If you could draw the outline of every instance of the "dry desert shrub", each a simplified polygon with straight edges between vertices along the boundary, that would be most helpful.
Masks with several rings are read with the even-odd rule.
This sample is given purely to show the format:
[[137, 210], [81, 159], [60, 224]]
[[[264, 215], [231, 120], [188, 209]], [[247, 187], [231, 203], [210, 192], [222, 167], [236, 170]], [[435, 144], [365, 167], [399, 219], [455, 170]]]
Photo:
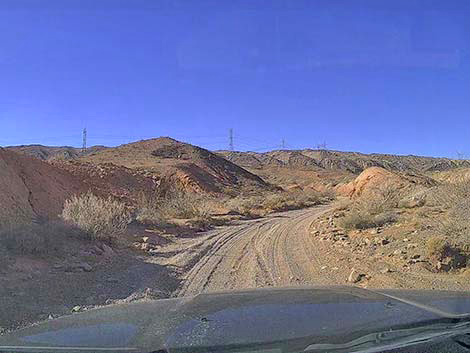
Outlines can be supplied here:
[[402, 192], [397, 190], [395, 186], [386, 183], [376, 187], [370, 192], [349, 203], [350, 212], [343, 217], [339, 221], [340, 226], [346, 229], [366, 229], [374, 227], [378, 227], [393, 223], [398, 221], [398, 214], [394, 211], [398, 206], [399, 202], [403, 196]]
[[443, 238], [437, 237], [433, 237], [428, 240], [428, 241], [426, 245], [426, 250], [427, 254], [431, 257], [434, 256], [438, 258], [443, 258], [450, 248], [450, 244]]
[[455, 182], [442, 184], [432, 190], [431, 199], [434, 204], [440, 206], [446, 213], [441, 217], [437, 217], [435, 220], [437, 230], [444, 236], [450, 237], [454, 241], [458, 242], [464, 245], [469, 244], [470, 240], [470, 179], [463, 178]]
[[111, 240], [115, 239], [125, 231], [128, 225], [132, 220], [130, 212], [124, 204], [111, 198], [104, 199], [96, 196], [90, 191], [85, 194], [74, 196], [65, 202], [62, 214], [62, 218], [66, 221], [76, 226], [85, 232], [90, 238], [94, 239]]
[[390, 183], [386, 183], [375, 187], [368, 193], [364, 195], [357, 199], [355, 207], [368, 214], [375, 215], [385, 212], [390, 211], [396, 208], [403, 197], [403, 190], [399, 190], [396, 186]]
[[289, 210], [292, 209], [297, 209], [301, 208], [315, 205], [321, 202], [322, 198], [321, 194], [315, 191], [311, 190], [312, 191], [300, 191], [286, 192], [278, 194], [267, 195], [263, 203], [263, 208], [268, 212]]
[[211, 201], [207, 198], [201, 196], [194, 193], [181, 191], [176, 189], [167, 192], [163, 195], [154, 195], [150, 197], [142, 195], [139, 203], [136, 217], [139, 222], [153, 224], [165, 224], [172, 219], [195, 219], [204, 222], [209, 222], [211, 218]]
[[210, 214], [206, 201], [203, 197], [191, 192], [176, 191], [168, 195], [160, 206], [160, 208], [165, 217], [170, 218], [184, 219], [195, 218], [208, 218]]
[[160, 202], [161, 198], [154, 196], [149, 196], [143, 193], [139, 197], [137, 204], [136, 215], [136, 220], [141, 223], [146, 224], [162, 225], [166, 225], [167, 222], [165, 221], [164, 216], [162, 212], [158, 206]]
[[398, 203], [398, 207], [403, 208], [409, 208], [407, 209], [423, 207], [426, 203], [427, 199], [427, 193], [423, 191], [421, 191], [410, 195], [408, 195], [401, 199]]
[[352, 211], [338, 221], [338, 224], [343, 228], [348, 230], [355, 229], [366, 229], [371, 228], [375, 226], [372, 215], [366, 213], [362, 213], [356, 210], [352, 210]]
[[426, 250], [427, 255], [432, 261], [436, 262], [436, 269], [440, 271], [448, 271], [453, 269], [464, 268], [469, 264], [470, 257], [468, 249], [464, 249], [457, 244], [451, 242], [447, 239], [440, 237], [432, 237], [427, 241]]
[[354, 209], [338, 221], [339, 225], [343, 228], [348, 230], [355, 229], [367, 229], [375, 227], [379, 227], [399, 221], [398, 220], [398, 215], [392, 211], [388, 211], [384, 212], [374, 215], [370, 213], [362, 211], [363, 210]]
[[232, 212], [251, 218], [256, 218], [262, 216], [266, 213], [263, 209], [263, 205], [264, 197], [260, 196], [253, 196], [249, 197], [240, 197], [234, 198], [228, 201], [226, 207]]
[[252, 218], [266, 215], [267, 213], [298, 209], [315, 205], [327, 200], [331, 200], [333, 194], [329, 191], [322, 193], [312, 190], [298, 190], [300, 191], [295, 191], [275, 193], [270, 193], [262, 195], [258, 195], [247, 197], [239, 197], [231, 199], [227, 204], [227, 208], [239, 214]]

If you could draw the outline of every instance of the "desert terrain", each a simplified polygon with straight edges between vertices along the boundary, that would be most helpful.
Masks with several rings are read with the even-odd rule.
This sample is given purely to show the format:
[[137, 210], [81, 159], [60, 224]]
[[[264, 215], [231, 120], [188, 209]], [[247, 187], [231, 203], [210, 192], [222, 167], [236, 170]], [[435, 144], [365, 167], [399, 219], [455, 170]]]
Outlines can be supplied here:
[[470, 290], [470, 224], [468, 220], [470, 189], [470, 161], [441, 158], [387, 155], [319, 150], [281, 150], [264, 153], [207, 150], [168, 138], [155, 138], [111, 148], [99, 146], [83, 151], [71, 147], [15, 146], [0, 149], [0, 332], [103, 305], [140, 300], [192, 295], [204, 292], [259, 287], [346, 284], [371, 288], [405, 288], [447, 290]]

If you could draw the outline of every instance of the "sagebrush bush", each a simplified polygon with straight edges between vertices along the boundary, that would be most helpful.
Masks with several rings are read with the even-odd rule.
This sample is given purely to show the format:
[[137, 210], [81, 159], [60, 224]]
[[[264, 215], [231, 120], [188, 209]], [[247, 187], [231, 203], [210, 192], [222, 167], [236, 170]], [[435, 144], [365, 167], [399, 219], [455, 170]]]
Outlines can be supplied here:
[[287, 195], [283, 194], [275, 194], [271, 195], [268, 195], [265, 199], [263, 203], [263, 208], [267, 210], [268, 211], [281, 211], [287, 209], [289, 205], [288, 200], [289, 202]]
[[162, 195], [156, 195], [152, 197], [141, 196], [137, 212], [137, 220], [143, 223], [162, 224], [166, 224], [168, 220], [175, 219], [195, 219], [207, 224], [210, 220], [210, 200], [194, 193], [186, 192], [178, 190], [171, 190]]
[[264, 215], [265, 211], [263, 209], [263, 197], [259, 196], [254, 196], [246, 198], [240, 197], [234, 198], [228, 201], [226, 205], [230, 212], [234, 212], [247, 217], [254, 218]]
[[262, 195], [256, 195], [249, 197], [239, 197], [231, 199], [226, 205], [230, 210], [249, 217], [256, 217], [263, 216], [267, 213], [301, 208], [315, 205], [332, 196], [331, 192], [319, 193], [313, 190], [309, 190], [307, 191], [295, 191], [276, 193], [270, 193]]
[[356, 200], [354, 207], [358, 209], [362, 212], [367, 213], [372, 215], [376, 215], [385, 212], [390, 211], [397, 207], [399, 203], [403, 196], [403, 191], [398, 190], [394, 185], [387, 183], [379, 186], [374, 187], [370, 192], [362, 196]]
[[432, 237], [427, 241], [426, 248], [427, 256], [434, 260], [441, 261], [445, 261], [444, 266], [439, 267], [436, 269], [446, 271], [454, 269], [463, 268], [470, 264], [470, 253], [468, 252], [468, 248], [464, 248], [452, 242], [445, 238], [441, 237]]
[[416, 208], [424, 206], [426, 203], [427, 198], [426, 193], [422, 192], [417, 194], [405, 197], [399, 201], [398, 206], [398, 207], [403, 208]]
[[150, 197], [145, 194], [141, 194], [138, 200], [136, 212], [136, 220], [144, 224], [162, 225], [166, 224], [163, 213], [159, 207], [161, 198], [154, 196]]
[[374, 217], [373, 215], [356, 211], [352, 211], [344, 217], [339, 220], [338, 222], [341, 227], [348, 230], [355, 229], [366, 229], [371, 228], [375, 226]]
[[66, 221], [75, 225], [84, 231], [91, 239], [104, 239], [111, 240], [116, 238], [124, 232], [132, 219], [129, 211], [124, 204], [118, 201], [114, 200], [110, 197], [106, 199], [95, 196], [92, 192], [88, 192], [79, 196], [74, 196], [65, 202], [62, 217]]
[[273, 194], [266, 196], [263, 202], [263, 208], [268, 211], [282, 211], [292, 209], [297, 209], [318, 204], [322, 201], [322, 197], [319, 192], [311, 191], [300, 191], [286, 192], [278, 194]]
[[362, 230], [370, 228], [384, 226], [384, 225], [396, 222], [398, 218], [397, 214], [393, 212], [386, 212], [375, 215], [369, 213], [363, 212], [357, 210], [353, 210], [343, 218], [339, 220], [339, 225], [344, 228], [348, 230], [354, 229], [358, 229]]
[[325, 199], [329, 201], [335, 200], [337, 197], [336, 191], [332, 188], [328, 188], [323, 191], [319, 193], [318, 194], [319, 198], [321, 199], [321, 198]]
[[449, 252], [450, 246], [446, 239], [438, 237], [433, 237], [428, 240], [426, 245], [426, 249], [428, 256], [433, 257], [442, 258]]
[[431, 203], [439, 207], [446, 212], [444, 217], [438, 217], [434, 222], [438, 232], [450, 238], [454, 241], [464, 245], [470, 243], [470, 179], [463, 178], [454, 182], [442, 184], [433, 189], [430, 197]]
[[199, 218], [204, 219], [209, 217], [210, 213], [208, 207], [206, 207], [206, 200], [202, 197], [194, 193], [180, 191], [176, 191], [169, 194], [162, 202], [159, 207], [165, 217], [170, 218], [186, 219], [193, 218]]
[[374, 219], [375, 226], [382, 226], [384, 225], [393, 223], [398, 221], [398, 216], [395, 212], [391, 211], [388, 211], [375, 215], [373, 219]]

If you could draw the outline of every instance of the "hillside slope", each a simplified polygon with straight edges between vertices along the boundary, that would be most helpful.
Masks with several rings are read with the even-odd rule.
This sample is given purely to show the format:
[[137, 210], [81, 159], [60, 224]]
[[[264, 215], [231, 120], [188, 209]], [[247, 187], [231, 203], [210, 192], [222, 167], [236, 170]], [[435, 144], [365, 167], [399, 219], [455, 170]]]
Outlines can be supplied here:
[[27, 218], [42, 217], [52, 217], [56, 216], [61, 212], [64, 201], [73, 194], [84, 191], [84, 186], [79, 179], [70, 174], [66, 171], [51, 165], [38, 159], [23, 155], [4, 149], [0, 148], [0, 217], [9, 217], [22, 216]]
[[84, 156], [80, 160], [95, 163], [111, 163], [129, 168], [149, 171], [162, 178], [178, 183], [186, 189], [198, 192], [254, 191], [272, 189], [264, 180], [241, 167], [210, 151], [166, 137], [140, 141], [103, 150]]

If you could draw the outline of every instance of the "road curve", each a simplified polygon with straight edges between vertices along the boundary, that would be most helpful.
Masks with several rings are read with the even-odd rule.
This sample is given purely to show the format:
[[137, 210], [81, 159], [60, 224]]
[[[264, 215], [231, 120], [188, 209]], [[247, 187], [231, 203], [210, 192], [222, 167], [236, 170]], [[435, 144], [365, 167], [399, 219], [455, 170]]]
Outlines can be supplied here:
[[214, 230], [211, 236], [211, 246], [198, 258], [196, 263], [184, 274], [181, 288], [177, 296], [191, 295], [211, 291], [274, 286], [317, 284], [323, 284], [325, 279], [321, 272], [321, 268], [325, 265], [324, 252], [319, 249], [312, 239], [309, 229], [319, 216], [331, 209], [329, 205], [323, 205], [312, 208], [275, 214], [263, 219], [247, 222], [240, 225]]
[[[265, 287], [303, 286], [314, 285], [348, 285], [348, 278], [353, 268], [359, 273], [366, 274], [367, 279], [354, 284], [370, 288], [404, 288], [427, 289], [431, 288], [461, 290], [466, 288], [461, 279], [455, 277], [420, 271], [406, 271], [401, 268], [390, 258], [379, 252], [375, 254], [323, 240], [311, 233], [314, 222], [322, 222], [321, 216], [335, 208], [334, 204], [272, 214], [256, 220], [242, 221], [238, 224], [218, 227], [210, 231], [189, 236], [181, 235], [168, 239], [168, 244], [152, 252], [153, 256], [151, 261], [173, 269], [181, 284], [172, 296], [188, 296], [208, 292]], [[394, 270], [383, 272], [384, 267]]]

